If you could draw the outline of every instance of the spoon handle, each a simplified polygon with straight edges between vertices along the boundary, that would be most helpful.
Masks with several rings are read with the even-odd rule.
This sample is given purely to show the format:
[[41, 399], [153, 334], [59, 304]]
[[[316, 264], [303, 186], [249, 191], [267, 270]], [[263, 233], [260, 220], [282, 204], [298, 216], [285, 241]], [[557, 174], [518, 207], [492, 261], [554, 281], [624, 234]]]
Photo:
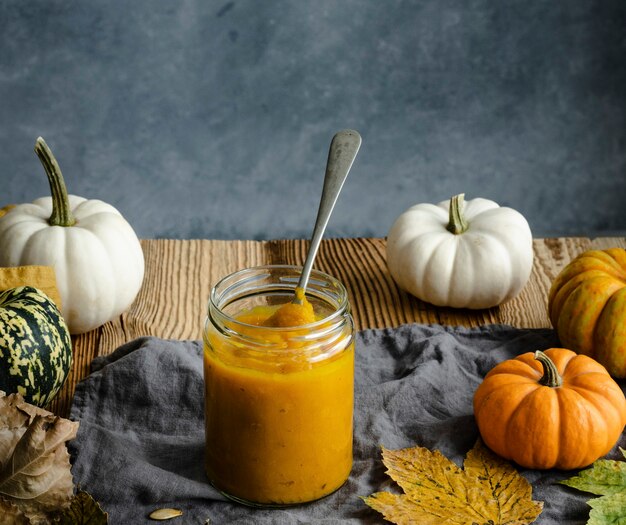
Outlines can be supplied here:
[[327, 163], [323, 188], [317, 216], [309, 249], [298, 284], [299, 289], [306, 289], [315, 258], [317, 254], [321, 240], [338, 197], [360, 147], [361, 139], [359, 133], [353, 130], [343, 130], [335, 134], [331, 142]]

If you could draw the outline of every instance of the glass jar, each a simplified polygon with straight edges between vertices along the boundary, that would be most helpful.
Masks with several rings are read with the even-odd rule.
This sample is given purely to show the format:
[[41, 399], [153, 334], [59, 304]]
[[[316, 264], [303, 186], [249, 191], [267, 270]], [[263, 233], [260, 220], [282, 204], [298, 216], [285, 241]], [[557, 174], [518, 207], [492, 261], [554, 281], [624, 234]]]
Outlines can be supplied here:
[[300, 327], [280, 328], [262, 326], [263, 319], [268, 319], [277, 308], [293, 299], [301, 268], [292, 266], [265, 266], [246, 269], [227, 276], [214, 287], [210, 296], [204, 334], [205, 412], [206, 445], [205, 466], [210, 482], [225, 495], [243, 503], [262, 506], [282, 506], [312, 501], [332, 493], [347, 480], [352, 466], [353, 403], [354, 382], [354, 327], [344, 286], [337, 279], [318, 271], [313, 270], [305, 296], [313, 305], [317, 321]]

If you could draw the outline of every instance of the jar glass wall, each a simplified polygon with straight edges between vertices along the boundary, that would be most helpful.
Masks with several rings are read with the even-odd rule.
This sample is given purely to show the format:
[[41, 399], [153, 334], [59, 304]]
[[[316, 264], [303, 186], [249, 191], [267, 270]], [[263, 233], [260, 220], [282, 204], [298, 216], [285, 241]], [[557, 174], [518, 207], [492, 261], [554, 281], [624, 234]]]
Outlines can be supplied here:
[[270, 327], [262, 325], [280, 306], [293, 300], [301, 268], [289, 266], [267, 266], [246, 269], [228, 276], [218, 283], [211, 292], [204, 335], [206, 445], [205, 466], [210, 482], [225, 495], [244, 503], [267, 506], [296, 504], [316, 500], [338, 489], [348, 477], [352, 466], [353, 395], [354, 373], [354, 328], [344, 287], [338, 280], [314, 270], [305, 294], [315, 311], [315, 322], [297, 327]]

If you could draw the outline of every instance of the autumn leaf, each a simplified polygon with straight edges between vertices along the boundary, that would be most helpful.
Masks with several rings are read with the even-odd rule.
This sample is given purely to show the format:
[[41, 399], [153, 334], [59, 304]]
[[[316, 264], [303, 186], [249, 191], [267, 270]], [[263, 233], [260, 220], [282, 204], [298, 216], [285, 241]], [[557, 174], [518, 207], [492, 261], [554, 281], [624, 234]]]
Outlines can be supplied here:
[[0, 499], [0, 516], [2, 516], [2, 521], [3, 525], [29, 525], [30, 521], [26, 517], [19, 507], [7, 501]]
[[79, 491], [73, 499], [70, 507], [63, 512], [59, 519], [59, 525], [106, 525], [108, 522], [108, 514], [104, 512], [100, 506], [87, 492]]
[[0, 493], [1, 509], [16, 516], [14, 523], [23, 523], [19, 519], [26, 518], [31, 525], [50, 523], [50, 515], [70, 505], [73, 494], [73, 484], [68, 453], [65, 443], [76, 435], [79, 424], [56, 416], [45, 410], [26, 403], [18, 394], [6, 395], [0, 391]]
[[[602, 459], [594, 462], [591, 467], [580, 472], [575, 476], [560, 483], [584, 492], [588, 492], [603, 497], [592, 499], [587, 502], [591, 509], [587, 525], [601, 525], [626, 523], [626, 462]], [[626, 458], [626, 450], [620, 449], [622, 453]]]
[[363, 499], [365, 503], [382, 514], [387, 520], [400, 525], [415, 523], [426, 525], [466, 525], [470, 524], [511, 525], [526, 525], [536, 520], [543, 508], [543, 502], [532, 501], [532, 489], [529, 483], [509, 464], [494, 454], [479, 441], [466, 457], [463, 470], [439, 452], [420, 447], [395, 450], [382, 449], [383, 461], [387, 469], [387, 473], [403, 490], [405, 494], [393, 494], [389, 492], [379, 492]]

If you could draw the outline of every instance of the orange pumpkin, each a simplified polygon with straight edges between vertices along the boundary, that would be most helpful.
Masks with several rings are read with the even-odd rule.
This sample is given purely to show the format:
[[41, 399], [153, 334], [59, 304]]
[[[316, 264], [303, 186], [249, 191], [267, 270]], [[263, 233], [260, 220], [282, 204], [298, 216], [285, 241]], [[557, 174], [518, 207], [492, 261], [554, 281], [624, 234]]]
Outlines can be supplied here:
[[486, 376], [474, 395], [474, 414], [484, 443], [497, 454], [524, 467], [536, 469], [571, 469], [584, 467], [608, 453], [618, 440], [626, 423], [626, 399], [621, 389], [602, 365], [588, 357], [563, 348], [552, 348], [542, 352], [529, 352], [496, 365]]
[[548, 302], [549, 317], [556, 330], [562, 345], [577, 352], [594, 358], [606, 367], [609, 373], [615, 377], [626, 377], [626, 250], [619, 248], [613, 248], [603, 251], [597, 250], [585, 252], [568, 264], [557, 277], [550, 290]]

